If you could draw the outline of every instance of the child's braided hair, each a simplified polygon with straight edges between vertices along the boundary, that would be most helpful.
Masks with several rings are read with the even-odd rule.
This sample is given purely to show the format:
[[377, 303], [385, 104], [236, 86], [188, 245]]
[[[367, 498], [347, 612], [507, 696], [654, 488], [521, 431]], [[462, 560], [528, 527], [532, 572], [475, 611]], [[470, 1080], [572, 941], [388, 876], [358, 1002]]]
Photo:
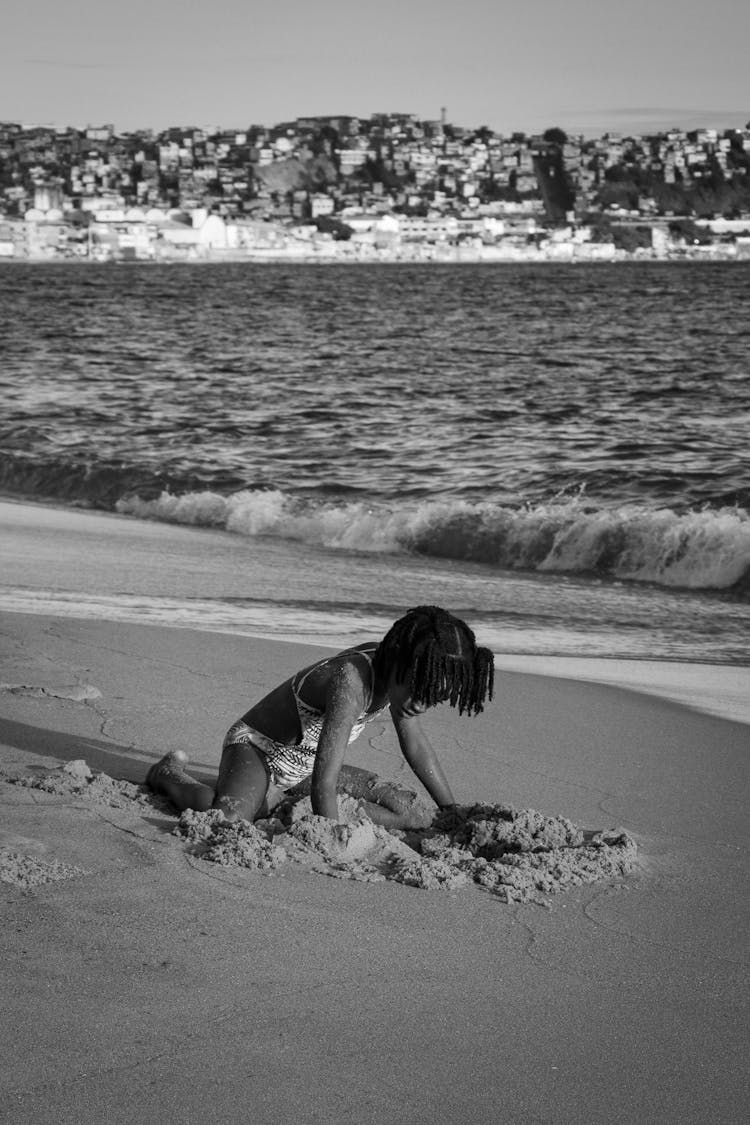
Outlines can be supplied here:
[[374, 672], [387, 681], [391, 671], [395, 671], [397, 681], [408, 684], [412, 699], [428, 707], [447, 700], [453, 708], [458, 706], [459, 713], [478, 714], [483, 710], [484, 700], [493, 698], [494, 664], [492, 652], [476, 645], [474, 633], [464, 621], [437, 606], [420, 606], [410, 610], [393, 625], [380, 643], [374, 655]]

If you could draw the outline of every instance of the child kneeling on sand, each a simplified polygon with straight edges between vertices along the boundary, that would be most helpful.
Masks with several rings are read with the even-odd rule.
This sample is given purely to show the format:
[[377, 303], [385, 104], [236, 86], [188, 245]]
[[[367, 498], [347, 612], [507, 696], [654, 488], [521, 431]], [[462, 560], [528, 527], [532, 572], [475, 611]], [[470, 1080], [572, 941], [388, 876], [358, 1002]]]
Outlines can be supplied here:
[[[336, 790], [347, 746], [358, 737], [365, 725], [389, 709], [404, 758], [440, 810], [449, 809], [456, 804], [437, 757], [420, 724], [419, 715], [439, 702], [448, 702], [461, 713], [478, 714], [493, 693], [493, 653], [476, 645], [474, 633], [464, 622], [439, 607], [423, 606], [410, 610], [392, 626], [381, 642], [366, 642], [304, 668], [270, 692], [229, 729], [224, 742], [216, 789], [195, 780], [185, 769], [186, 757], [180, 750], [164, 756], [148, 773], [147, 784], [174, 804], [179, 811], [219, 809], [230, 819], [240, 817], [251, 821], [268, 815], [290, 789], [310, 777], [313, 813], [338, 820]], [[383, 782], [366, 770], [346, 767], [348, 790], [353, 783], [362, 807], [374, 822], [393, 828], [424, 827], [424, 813], [412, 792]]]

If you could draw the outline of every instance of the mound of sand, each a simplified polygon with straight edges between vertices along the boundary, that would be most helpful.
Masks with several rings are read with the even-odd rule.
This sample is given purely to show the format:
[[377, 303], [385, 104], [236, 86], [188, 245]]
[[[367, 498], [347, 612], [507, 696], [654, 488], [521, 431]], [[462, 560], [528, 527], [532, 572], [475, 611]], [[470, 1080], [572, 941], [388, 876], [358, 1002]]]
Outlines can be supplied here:
[[[339, 823], [314, 815], [309, 797], [290, 796], [270, 818], [252, 824], [243, 820], [228, 821], [221, 811], [183, 812], [173, 833], [185, 841], [192, 854], [209, 862], [270, 874], [289, 861], [331, 876], [371, 882], [389, 880], [428, 890], [453, 890], [473, 884], [505, 901], [535, 901], [578, 885], [626, 876], [635, 869], [637, 852], [634, 840], [623, 830], [588, 832], [563, 817], [501, 805], [476, 804], [434, 816], [425, 827], [405, 832], [392, 832], [372, 822], [363, 811], [359, 794], [339, 793]], [[92, 772], [82, 759], [42, 777], [7, 779], [51, 794], [134, 810], [139, 816], [146, 808], [164, 811], [168, 805], [147, 788]], [[15, 854], [2, 868], [11, 874], [4, 880], [26, 885], [70, 876], [50, 874], [64, 865], [46, 865]], [[403, 799], [411, 809], [420, 800], [410, 791], [403, 791]], [[372, 799], [374, 786], [368, 782], [367, 799]], [[393, 786], [377, 778], [376, 786]]]
[[0, 847], [0, 881], [23, 890], [88, 874], [82, 869], [67, 865], [57, 861], [43, 861], [31, 856]]
[[354, 798], [339, 796], [340, 824], [312, 814], [309, 798], [296, 802], [288, 812], [286, 830], [273, 838], [293, 858], [328, 874], [369, 881], [390, 880], [428, 890], [454, 890], [472, 883], [505, 901], [535, 901], [575, 886], [625, 876], [635, 868], [637, 851], [635, 843], [625, 831], [587, 832], [564, 817], [551, 817], [530, 809], [518, 811], [503, 805], [473, 805], [436, 818], [429, 828], [395, 834], [371, 822]]
[[[378, 882], [386, 879], [428, 890], [454, 890], [472, 883], [505, 901], [540, 901], [542, 897], [579, 885], [625, 876], [636, 867], [636, 843], [623, 831], [588, 833], [563, 817], [551, 817], [530, 809], [518, 811], [503, 805], [473, 805], [437, 818], [430, 828], [396, 834], [374, 824], [351, 796], [339, 795], [339, 823], [313, 815], [309, 797], [297, 801], [283, 810], [283, 820], [278, 817], [250, 826], [244, 822], [224, 823], [222, 814], [184, 814], [180, 824], [209, 826], [217, 863], [261, 869], [266, 850], [273, 847], [276, 857], [266, 868], [276, 867], [280, 854], [322, 873], [361, 881]], [[208, 848], [202, 858], [214, 858]]]
[[290, 811], [290, 823], [285, 837], [299, 861], [304, 862], [325, 873], [363, 881], [377, 882], [387, 879], [400, 863], [409, 862], [415, 858], [415, 852], [407, 843], [383, 827], [373, 823], [360, 808], [359, 801], [351, 796], [340, 795], [338, 799], [339, 823], [313, 814], [310, 799], [306, 798], [296, 803]]
[[419, 859], [394, 871], [392, 877], [409, 885], [431, 889], [451, 888], [472, 882], [498, 896], [504, 901], [539, 901], [542, 895], [553, 894], [575, 886], [625, 876], [635, 868], [637, 850], [634, 840], [624, 831], [586, 832], [563, 817], [550, 817], [530, 809], [518, 811], [503, 805], [475, 805], [460, 809], [450, 817], [437, 818], [434, 829], [411, 836], [419, 852]]
[[228, 821], [221, 810], [202, 812], [186, 810], [181, 815], [173, 833], [186, 839], [193, 853], [203, 859], [226, 866], [244, 867], [254, 871], [269, 872], [274, 871], [289, 858], [284, 848], [273, 844], [266, 834], [246, 820]]
[[167, 807], [164, 802], [144, 786], [113, 778], [105, 773], [93, 773], [83, 758], [65, 764], [57, 770], [41, 776], [31, 776], [6, 779], [13, 784], [34, 789], [69, 799], [82, 799], [97, 804], [123, 809], [136, 805], [163, 809]]

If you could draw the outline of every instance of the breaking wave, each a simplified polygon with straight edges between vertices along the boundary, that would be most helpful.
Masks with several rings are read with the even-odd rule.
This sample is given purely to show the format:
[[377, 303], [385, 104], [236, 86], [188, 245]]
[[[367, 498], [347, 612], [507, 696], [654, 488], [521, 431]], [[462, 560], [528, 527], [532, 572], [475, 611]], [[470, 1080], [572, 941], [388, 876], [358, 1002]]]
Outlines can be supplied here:
[[217, 528], [245, 536], [269, 536], [298, 540], [333, 549], [386, 553], [414, 552], [430, 556], [478, 563], [497, 568], [599, 576], [685, 589], [734, 590], [740, 597], [750, 595], [750, 514], [742, 508], [706, 509], [684, 513], [635, 505], [601, 508], [579, 498], [519, 508], [461, 502], [430, 502], [394, 510], [365, 503], [325, 504], [304, 501], [280, 491], [243, 491], [227, 496], [208, 490], [176, 494], [164, 490], [158, 498], [144, 499], [134, 496], [121, 499], [114, 506], [119, 513], [160, 521]]

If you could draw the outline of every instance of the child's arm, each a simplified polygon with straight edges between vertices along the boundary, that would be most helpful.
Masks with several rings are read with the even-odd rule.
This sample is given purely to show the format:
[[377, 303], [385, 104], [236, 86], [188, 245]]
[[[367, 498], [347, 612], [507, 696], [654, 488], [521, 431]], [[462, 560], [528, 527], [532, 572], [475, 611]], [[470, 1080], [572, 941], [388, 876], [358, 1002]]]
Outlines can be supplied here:
[[455, 800], [436, 754], [419, 721], [418, 714], [392, 705], [391, 712], [401, 749], [408, 764], [440, 809], [455, 806]]
[[353, 726], [362, 713], [364, 706], [364, 691], [360, 673], [350, 665], [345, 665], [334, 673], [326, 694], [325, 716], [318, 745], [312, 777], [311, 790], [312, 809], [314, 814], [338, 820], [338, 807], [336, 795], [336, 785]]

